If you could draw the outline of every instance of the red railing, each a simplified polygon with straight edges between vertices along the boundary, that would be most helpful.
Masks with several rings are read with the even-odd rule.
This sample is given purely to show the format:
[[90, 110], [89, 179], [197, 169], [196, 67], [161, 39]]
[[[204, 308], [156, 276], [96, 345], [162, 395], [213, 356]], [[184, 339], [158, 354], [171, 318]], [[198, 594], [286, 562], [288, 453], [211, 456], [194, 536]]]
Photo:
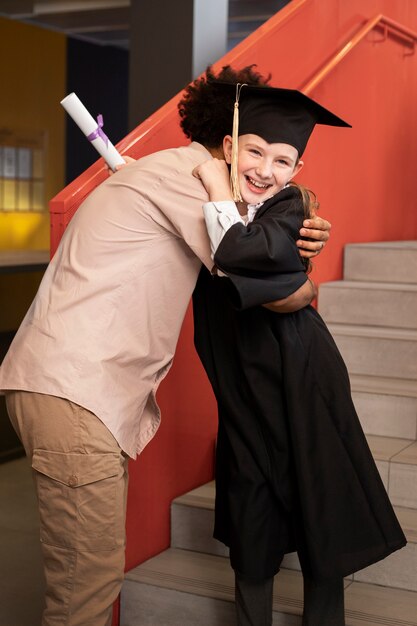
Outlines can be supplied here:
[[[50, 202], [51, 224], [51, 254], [53, 254], [69, 221], [84, 198], [108, 176], [103, 160], [100, 159], [54, 197]], [[300, 86], [300, 90], [307, 94], [311, 93], [372, 30], [381, 29], [384, 35], [383, 42], [390, 33], [399, 36], [411, 51], [407, 54], [413, 54], [417, 35], [414, 31], [383, 15], [379, 14], [366, 22], [344, 46], [311, 78]], [[176, 120], [176, 109], [179, 98], [179, 93], [164, 105], [117, 144], [117, 148], [122, 154], [127, 153], [136, 158], [161, 147], [164, 142], [156, 141], [156, 136]], [[221, 59], [214, 67], [216, 68], [229, 63], [238, 65], [241, 56], [247, 57], [248, 49], [255, 45], [258, 38], [274, 34], [313, 0], [294, 0]], [[174, 131], [173, 145], [183, 143], [185, 138]]]
[[417, 40], [417, 33], [389, 18], [380, 14], [367, 21], [345, 45], [315, 74], [314, 77], [299, 88], [307, 95], [311, 93], [317, 85], [321, 83], [339, 64], [370, 32], [376, 28], [382, 29], [384, 34], [383, 38], [372, 43], [379, 43], [385, 41], [389, 33], [391, 33], [400, 37], [412, 51], [407, 54], [413, 54], [415, 50], [415, 44]]

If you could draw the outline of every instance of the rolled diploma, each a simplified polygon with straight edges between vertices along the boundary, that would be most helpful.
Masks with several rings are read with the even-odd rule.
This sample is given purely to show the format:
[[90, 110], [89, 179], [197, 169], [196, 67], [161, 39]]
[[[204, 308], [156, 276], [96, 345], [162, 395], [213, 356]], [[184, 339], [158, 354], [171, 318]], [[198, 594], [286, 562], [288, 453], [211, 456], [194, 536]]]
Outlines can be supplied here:
[[[69, 93], [61, 102], [61, 104], [87, 138], [92, 133], [98, 129], [98, 122], [91, 115], [79, 99], [75, 93]], [[107, 145], [101, 136], [89, 141], [104, 159], [111, 169], [115, 170], [116, 166], [120, 164], [125, 164], [124, 160], [109, 139]]]

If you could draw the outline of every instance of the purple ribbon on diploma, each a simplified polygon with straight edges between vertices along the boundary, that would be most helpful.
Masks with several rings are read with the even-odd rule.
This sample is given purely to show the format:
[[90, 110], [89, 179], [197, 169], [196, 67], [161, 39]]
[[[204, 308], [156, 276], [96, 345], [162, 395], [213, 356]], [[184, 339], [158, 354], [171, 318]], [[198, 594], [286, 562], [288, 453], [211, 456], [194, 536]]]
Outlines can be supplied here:
[[88, 141], [92, 141], [97, 138], [100, 137], [102, 138], [107, 148], [109, 140], [108, 138], [102, 129], [104, 123], [102, 114], [97, 115], [97, 120], [98, 126], [96, 130], [95, 130], [87, 136]]

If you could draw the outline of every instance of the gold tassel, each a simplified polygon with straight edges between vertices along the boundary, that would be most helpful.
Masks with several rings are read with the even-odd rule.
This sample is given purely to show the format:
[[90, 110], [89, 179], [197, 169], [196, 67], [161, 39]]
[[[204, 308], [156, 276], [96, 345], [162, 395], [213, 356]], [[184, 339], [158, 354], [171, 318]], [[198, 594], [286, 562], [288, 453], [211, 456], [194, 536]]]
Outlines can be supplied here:
[[242, 84], [238, 83], [236, 86], [236, 97], [234, 107], [232, 141], [231, 167], [230, 180], [232, 195], [235, 202], [242, 202], [242, 197], [241, 195], [238, 177], [238, 142], [239, 120], [239, 103], [240, 93], [243, 86], [247, 86], [247, 84]]

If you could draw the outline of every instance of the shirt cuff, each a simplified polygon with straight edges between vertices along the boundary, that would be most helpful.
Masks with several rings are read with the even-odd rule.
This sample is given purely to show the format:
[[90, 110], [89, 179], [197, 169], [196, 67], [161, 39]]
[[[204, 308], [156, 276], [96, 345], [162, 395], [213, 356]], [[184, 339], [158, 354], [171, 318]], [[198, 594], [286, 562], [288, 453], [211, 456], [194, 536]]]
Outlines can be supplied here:
[[220, 201], [216, 202], [208, 202], [203, 205], [203, 211], [211, 246], [212, 259], [223, 237], [229, 228], [235, 224], [240, 223], [244, 224], [244, 221], [240, 215], [234, 202], [232, 201]]

